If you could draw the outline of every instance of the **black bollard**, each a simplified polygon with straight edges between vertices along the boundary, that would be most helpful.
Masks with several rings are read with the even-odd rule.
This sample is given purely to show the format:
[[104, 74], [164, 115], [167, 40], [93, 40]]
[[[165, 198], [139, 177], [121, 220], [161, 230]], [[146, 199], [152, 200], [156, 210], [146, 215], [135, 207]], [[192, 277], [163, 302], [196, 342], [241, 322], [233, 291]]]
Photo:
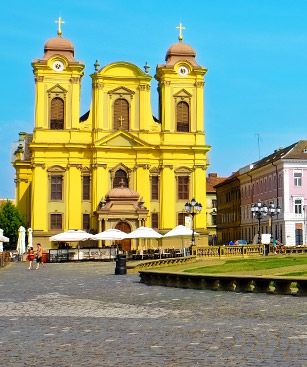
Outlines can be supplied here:
[[118, 254], [116, 257], [115, 275], [123, 275], [127, 273], [126, 262], [126, 255], [122, 254]]

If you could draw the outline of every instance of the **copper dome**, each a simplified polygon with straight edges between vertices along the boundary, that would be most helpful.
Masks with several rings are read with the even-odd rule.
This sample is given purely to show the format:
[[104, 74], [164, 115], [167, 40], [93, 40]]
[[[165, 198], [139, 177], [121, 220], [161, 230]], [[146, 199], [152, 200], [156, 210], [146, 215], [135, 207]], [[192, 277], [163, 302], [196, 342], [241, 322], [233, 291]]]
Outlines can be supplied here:
[[175, 56], [190, 57], [195, 58], [196, 54], [195, 50], [189, 45], [185, 43], [181, 42], [178, 42], [178, 43], [171, 45], [167, 51], [165, 59], [167, 62], [170, 57]]
[[74, 47], [73, 43], [69, 40], [61, 36], [57, 36], [57, 37], [52, 38], [47, 41], [44, 46], [44, 59], [48, 59], [49, 58], [53, 55], [55, 54], [59, 54], [65, 56], [66, 56], [69, 61], [73, 61], [74, 59]]
[[106, 195], [106, 199], [108, 200], [133, 199], [138, 200], [140, 196], [139, 193], [136, 192], [126, 187], [118, 187], [110, 190]]

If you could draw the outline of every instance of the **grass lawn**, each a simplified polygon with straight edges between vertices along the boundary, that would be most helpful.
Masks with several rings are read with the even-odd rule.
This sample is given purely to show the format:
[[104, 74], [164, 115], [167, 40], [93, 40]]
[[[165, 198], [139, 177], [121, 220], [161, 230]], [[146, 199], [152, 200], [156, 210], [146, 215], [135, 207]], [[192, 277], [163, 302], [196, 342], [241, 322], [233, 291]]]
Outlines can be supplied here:
[[189, 268], [185, 265], [185, 269], [181, 269], [181, 271], [192, 273], [215, 274], [231, 273], [241, 275], [253, 274], [254, 275], [271, 275], [294, 276], [298, 276], [302, 277], [307, 276], [307, 255], [297, 255], [285, 256], [273, 256], [250, 259], [235, 259], [223, 260], [218, 264], [210, 264], [209, 262], [204, 265], [200, 263], [198, 264], [190, 264]]

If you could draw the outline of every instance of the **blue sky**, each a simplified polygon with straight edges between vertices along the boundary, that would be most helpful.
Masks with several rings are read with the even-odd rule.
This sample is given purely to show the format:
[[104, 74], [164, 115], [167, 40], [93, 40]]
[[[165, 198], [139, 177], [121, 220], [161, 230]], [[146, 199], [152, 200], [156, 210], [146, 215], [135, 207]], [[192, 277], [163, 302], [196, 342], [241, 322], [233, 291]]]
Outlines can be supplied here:
[[[169, 46], [177, 41], [176, 27], [181, 20], [185, 27], [184, 40], [196, 50], [198, 63], [208, 68], [205, 87], [205, 117], [206, 143], [211, 145], [209, 172], [216, 172], [220, 175], [227, 176], [240, 167], [257, 160], [259, 155], [257, 134], [260, 134], [260, 152], [261, 158], [279, 147], [284, 147], [307, 137], [307, 0], [205, 0], [194, 2], [182, 1], [140, 1], [122, 0], [112, 1], [94, 0], [28, 1], [17, 0], [1, 6], [0, 39], [1, 75], [0, 152], [2, 178], [0, 182], [0, 198], [14, 197], [14, 171], [11, 166], [11, 146], [17, 140], [19, 131], [31, 132], [33, 128], [34, 84], [31, 63], [33, 59], [42, 57], [44, 42], [57, 34], [55, 21], [60, 14], [64, 18], [63, 35], [74, 43], [76, 58], [85, 62], [86, 66], [82, 87], [81, 114], [88, 110], [91, 98], [91, 85], [89, 76], [94, 70], [93, 64], [97, 58], [102, 66], [111, 62], [123, 60], [131, 62], [141, 67], [147, 62], [151, 66], [150, 73], [153, 77], [156, 65], [164, 62], [164, 57]], [[152, 99], [153, 113], [157, 114], [157, 102], [156, 83], [152, 83]]]

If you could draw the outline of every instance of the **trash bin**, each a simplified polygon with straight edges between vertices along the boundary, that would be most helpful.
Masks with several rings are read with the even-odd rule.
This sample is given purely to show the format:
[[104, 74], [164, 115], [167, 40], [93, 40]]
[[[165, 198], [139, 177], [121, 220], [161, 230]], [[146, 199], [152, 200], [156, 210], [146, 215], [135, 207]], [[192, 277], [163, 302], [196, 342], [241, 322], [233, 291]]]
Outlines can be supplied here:
[[126, 255], [122, 254], [118, 254], [116, 257], [115, 275], [123, 275], [127, 273], [126, 264]]

